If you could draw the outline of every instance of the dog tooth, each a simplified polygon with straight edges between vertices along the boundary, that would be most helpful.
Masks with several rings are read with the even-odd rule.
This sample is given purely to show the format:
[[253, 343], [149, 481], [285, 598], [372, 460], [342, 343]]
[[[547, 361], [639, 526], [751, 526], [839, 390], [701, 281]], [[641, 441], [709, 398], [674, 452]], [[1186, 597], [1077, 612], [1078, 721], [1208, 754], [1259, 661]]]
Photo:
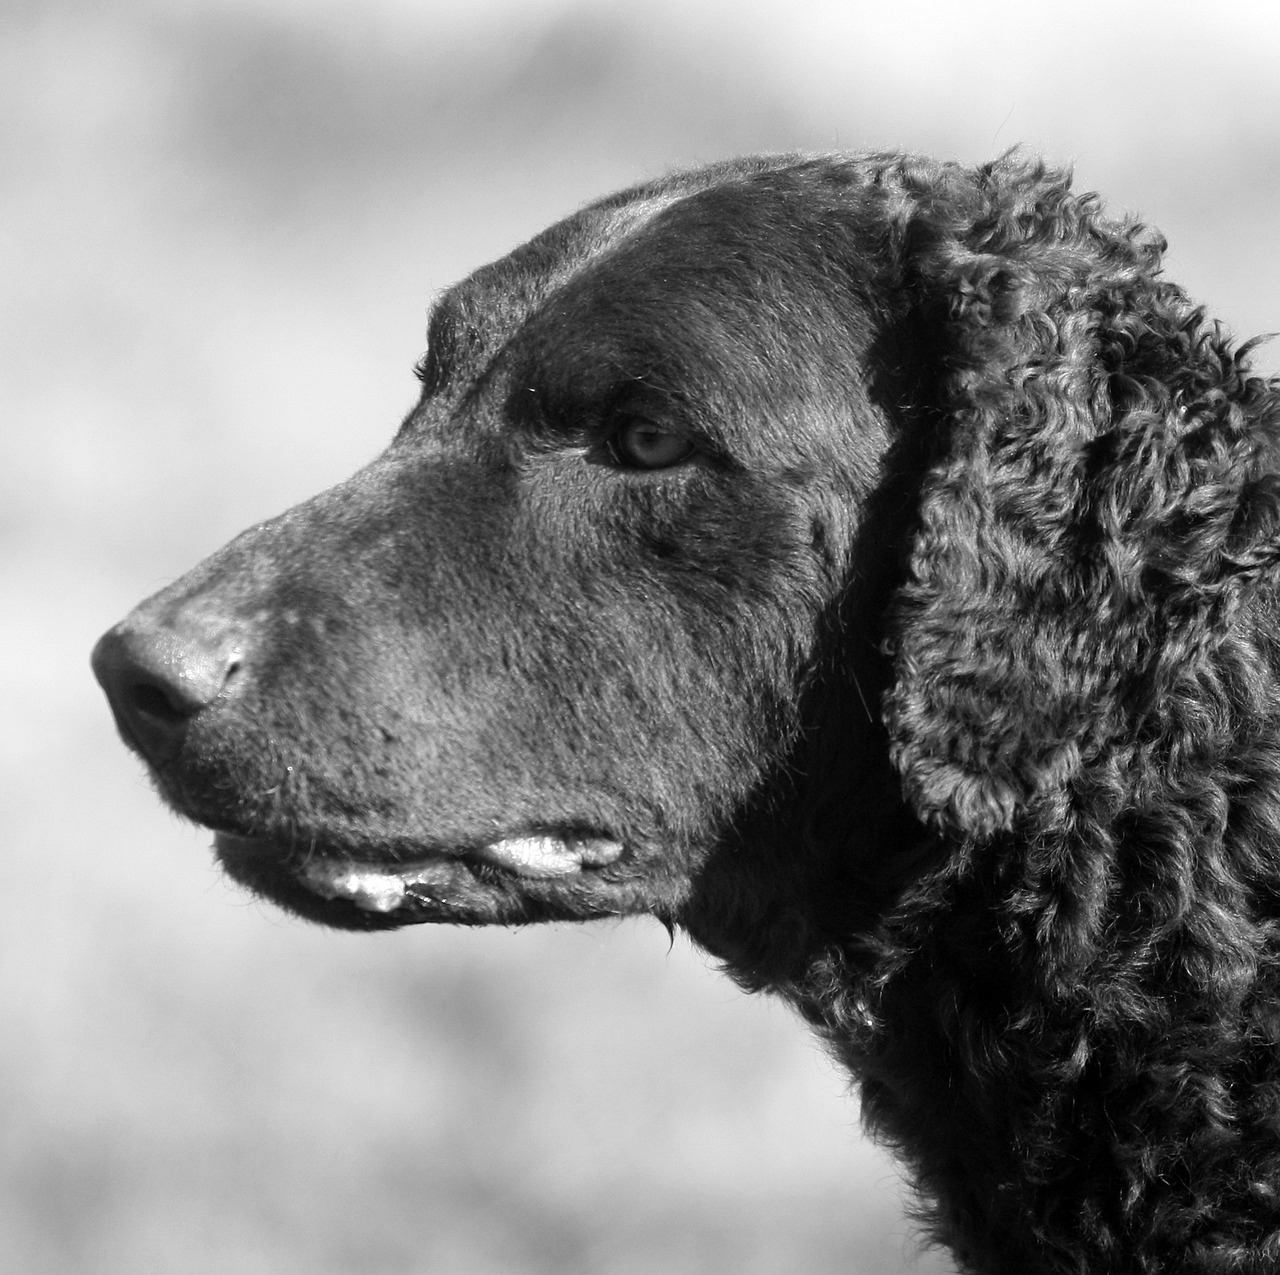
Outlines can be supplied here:
[[611, 862], [621, 854], [621, 846], [604, 838], [567, 839], [549, 834], [530, 834], [502, 839], [481, 847], [477, 855], [487, 861], [522, 876], [533, 877], [551, 877], [568, 875], [579, 871], [584, 865], [599, 866]]
[[570, 841], [584, 866], [600, 867], [614, 862], [622, 855], [622, 847], [619, 842], [603, 837], [590, 837]]
[[400, 875], [350, 863], [322, 861], [309, 862], [302, 870], [303, 881], [317, 893], [328, 898], [346, 898], [365, 911], [392, 912], [403, 903], [405, 895], [405, 882]]

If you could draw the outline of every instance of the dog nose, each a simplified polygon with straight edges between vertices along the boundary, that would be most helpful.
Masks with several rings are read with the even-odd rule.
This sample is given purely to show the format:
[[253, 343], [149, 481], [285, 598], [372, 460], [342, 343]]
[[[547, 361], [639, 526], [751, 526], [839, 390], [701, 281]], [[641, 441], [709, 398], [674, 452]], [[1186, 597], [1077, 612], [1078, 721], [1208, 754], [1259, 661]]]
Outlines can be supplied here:
[[241, 650], [233, 634], [212, 629], [183, 632], [165, 622], [134, 614], [105, 634], [94, 647], [91, 662], [96, 677], [107, 696], [122, 738], [154, 766], [173, 757], [182, 743], [192, 719], [224, 693], [242, 662]]

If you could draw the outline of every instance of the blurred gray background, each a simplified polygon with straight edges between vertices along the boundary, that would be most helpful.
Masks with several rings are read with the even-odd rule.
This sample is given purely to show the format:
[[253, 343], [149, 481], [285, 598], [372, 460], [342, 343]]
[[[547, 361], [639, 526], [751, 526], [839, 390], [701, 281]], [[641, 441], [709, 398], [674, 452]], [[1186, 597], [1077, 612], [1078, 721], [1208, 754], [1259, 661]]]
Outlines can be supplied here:
[[[410, 404], [431, 294], [597, 194], [669, 168], [754, 149], [908, 147], [979, 162], [1018, 141], [1077, 166], [1078, 182], [1161, 225], [1172, 243], [1169, 271], [1243, 336], [1280, 327], [1280, 9], [1270, 0], [1204, 4], [1074, 0], [1072, 4], [663, 0], [631, 5], [560, 0], [107, 0], [5, 4], [0, 9], [0, 1180], [0, 1270], [22, 1275], [139, 1272], [316, 1273], [946, 1272], [946, 1260], [919, 1249], [892, 1163], [862, 1139], [846, 1084], [782, 1007], [740, 994], [691, 950], [650, 923], [479, 933], [424, 929], [375, 938], [320, 933], [243, 897], [217, 877], [205, 835], [165, 814], [116, 736], [86, 666], [92, 639], [132, 605], [243, 527], [337, 480], [381, 448]], [[1280, 368], [1278, 343], [1258, 355], [1263, 369]]]

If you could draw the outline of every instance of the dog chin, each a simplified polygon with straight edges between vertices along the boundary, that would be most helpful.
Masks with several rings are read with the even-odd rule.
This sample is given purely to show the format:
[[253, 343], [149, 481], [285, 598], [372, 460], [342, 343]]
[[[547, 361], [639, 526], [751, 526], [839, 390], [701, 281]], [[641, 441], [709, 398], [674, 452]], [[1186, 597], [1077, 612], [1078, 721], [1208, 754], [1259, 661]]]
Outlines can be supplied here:
[[214, 848], [226, 871], [239, 883], [304, 917], [338, 928], [381, 929], [434, 920], [486, 923], [528, 919], [512, 914], [513, 886], [526, 885], [541, 895], [547, 886], [585, 881], [623, 856], [621, 842], [599, 834], [535, 832], [504, 837], [460, 852], [431, 852], [415, 858], [370, 862], [327, 847], [309, 847], [304, 851], [272, 841], [218, 831]]

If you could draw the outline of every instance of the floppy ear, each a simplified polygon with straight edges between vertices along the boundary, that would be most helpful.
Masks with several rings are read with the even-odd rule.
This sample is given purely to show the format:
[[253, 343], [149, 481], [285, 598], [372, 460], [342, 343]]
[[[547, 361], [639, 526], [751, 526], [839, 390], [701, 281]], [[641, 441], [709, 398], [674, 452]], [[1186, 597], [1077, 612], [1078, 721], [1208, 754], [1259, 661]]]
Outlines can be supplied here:
[[1259, 457], [1277, 433], [1276, 387], [1246, 375], [1243, 361], [1175, 286], [1157, 279], [1164, 241], [1136, 223], [1102, 219], [1093, 196], [1071, 196], [1068, 176], [1007, 160], [980, 171], [965, 197], [921, 204], [904, 237], [908, 274], [916, 279], [919, 323], [933, 325], [939, 360], [935, 459], [924, 480], [917, 529], [889, 621], [894, 680], [884, 703], [893, 759], [915, 813], [941, 830], [981, 839], [1014, 827], [1062, 827], [1068, 794], [1095, 760], [1124, 765], [1117, 741], [1166, 737], [1177, 727], [1161, 698], [1200, 681], [1250, 579], [1276, 562], [1280, 499]]

